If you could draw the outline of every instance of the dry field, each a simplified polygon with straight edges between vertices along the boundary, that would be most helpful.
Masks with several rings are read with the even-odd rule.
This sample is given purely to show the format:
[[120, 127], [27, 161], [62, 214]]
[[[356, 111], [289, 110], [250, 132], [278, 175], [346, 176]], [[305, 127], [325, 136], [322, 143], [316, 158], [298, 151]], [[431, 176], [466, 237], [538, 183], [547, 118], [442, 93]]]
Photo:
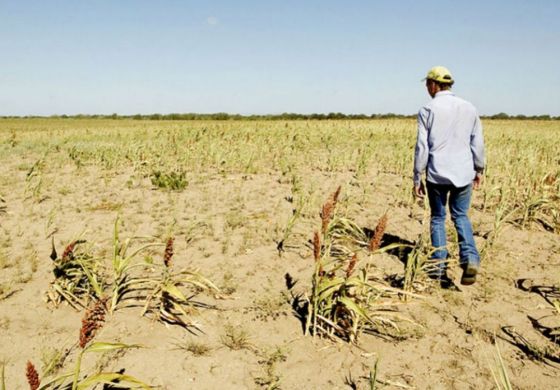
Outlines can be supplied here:
[[[474, 196], [471, 216], [483, 267], [476, 285], [444, 290], [424, 275], [429, 263], [428, 208], [411, 197], [411, 175], [416, 123], [410, 120], [330, 121], [175, 121], [5, 119], [0, 121], [0, 354], [6, 389], [42, 388], [111, 388], [149, 385], [164, 389], [407, 389], [557, 389], [560, 370], [560, 121], [484, 121], [488, 166], [485, 184]], [[451, 277], [460, 278], [454, 230], [449, 223]]]

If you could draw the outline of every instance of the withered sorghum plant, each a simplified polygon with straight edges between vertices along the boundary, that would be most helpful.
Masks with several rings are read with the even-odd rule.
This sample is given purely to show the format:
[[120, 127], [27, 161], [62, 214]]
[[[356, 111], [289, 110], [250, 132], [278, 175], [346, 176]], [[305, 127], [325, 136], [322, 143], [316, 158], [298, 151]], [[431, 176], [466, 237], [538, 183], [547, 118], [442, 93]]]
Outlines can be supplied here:
[[388, 222], [388, 212], [381, 217], [372, 233], [369, 233], [368, 228], [363, 228], [348, 218], [339, 216], [335, 213], [324, 235], [332, 241], [331, 252], [334, 255], [340, 255], [349, 256], [356, 250], [362, 248], [366, 249], [372, 254], [386, 251], [400, 245], [401, 244], [392, 244], [382, 247], [383, 238]]
[[[399, 315], [395, 307], [400, 303], [398, 297], [407, 292], [391, 287], [382, 280], [374, 277], [367, 265], [360, 262], [356, 250], [369, 247], [370, 242], [364, 232], [353, 221], [336, 216], [336, 201], [341, 191], [337, 190], [323, 205], [321, 214], [322, 236], [316, 231], [313, 238], [314, 271], [311, 282], [311, 291], [307, 301], [307, 309], [305, 333], [333, 338], [337, 337], [350, 342], [356, 342], [362, 332], [374, 333], [388, 337], [397, 336], [400, 331], [397, 322], [407, 319]], [[370, 256], [380, 249], [380, 244], [387, 222], [386, 214], [379, 222], [373, 239], [377, 241]]]
[[120, 218], [116, 218], [114, 226], [113, 241], [113, 255], [111, 261], [113, 274], [110, 294], [111, 296], [109, 303], [108, 310], [112, 314], [122, 302], [126, 302], [130, 299], [135, 300], [141, 299], [142, 294], [148, 288], [147, 285], [151, 282], [151, 277], [144, 275], [144, 272], [140, 273], [134, 271], [139, 268], [146, 272], [147, 264], [136, 261], [139, 254], [152, 247], [161, 246], [161, 243], [153, 242], [144, 243], [138, 248], [131, 250], [132, 243], [144, 239], [136, 237], [130, 237], [123, 240], [120, 236], [119, 231], [119, 226]]
[[[444, 262], [448, 260], [434, 260], [430, 259], [431, 256], [436, 249], [432, 248], [425, 234], [420, 234], [417, 239], [414, 245], [407, 245], [410, 250], [407, 256], [402, 287], [404, 291], [410, 292], [415, 291], [421, 291], [425, 289], [428, 275], [436, 273], [441, 265], [441, 262]], [[410, 296], [403, 295], [402, 299], [407, 300]]]
[[104, 284], [103, 278], [100, 273], [100, 264], [98, 259], [94, 258], [87, 248], [83, 248], [84, 240], [75, 240], [66, 246], [61, 257], [59, 259], [53, 242], [50, 256], [53, 263], [53, 273], [55, 278], [51, 283], [50, 289], [47, 293], [47, 301], [57, 306], [62, 302], [66, 302], [76, 310], [80, 310], [86, 307], [90, 301], [100, 298], [103, 292]]
[[171, 260], [173, 255], [173, 238], [169, 238], [165, 247], [163, 266], [159, 275], [155, 277], [147, 279], [145, 285], [148, 292], [145, 298], [145, 304], [141, 315], [150, 315], [159, 320], [166, 323], [180, 326], [186, 329], [192, 328], [200, 330], [199, 326], [189, 318], [200, 307], [210, 307], [207, 305], [193, 300], [194, 296], [200, 291], [211, 291], [218, 292], [219, 290], [211, 281], [203, 276], [196, 270], [183, 269], [177, 272], [173, 272], [173, 265]]
[[[162, 264], [156, 265], [137, 261], [138, 254], [151, 247], [163, 245], [155, 242], [144, 243], [140, 247], [132, 249], [133, 240], [143, 240], [147, 238], [135, 237], [122, 240], [119, 234], [119, 217], [114, 224], [112, 267], [112, 280], [108, 283], [101, 283], [101, 272], [97, 269], [99, 261], [79, 246], [86, 241], [80, 240], [72, 241], [65, 249], [62, 257], [58, 258], [53, 242], [52, 255], [55, 266], [55, 277], [47, 298], [56, 303], [67, 301], [76, 309], [85, 308], [89, 302], [94, 301], [95, 305], [87, 311], [84, 317], [80, 334], [80, 347], [85, 348], [93, 337], [96, 331], [103, 323], [105, 312], [113, 313], [116, 309], [143, 302], [142, 315], [150, 314], [158, 320], [188, 328], [193, 327], [198, 329], [198, 325], [188, 318], [200, 307], [211, 307], [193, 299], [200, 291], [212, 291], [216, 293], [220, 290], [209, 280], [201, 275], [197, 270], [185, 269], [178, 271], [173, 271], [174, 237], [169, 237], [166, 241]], [[85, 291], [90, 293], [84, 297]]]
[[194, 328], [200, 331], [200, 326], [190, 319], [193, 314], [197, 312], [197, 308], [209, 308], [210, 306], [201, 302], [195, 301], [194, 297], [198, 291], [211, 291], [218, 292], [219, 290], [212, 282], [204, 277], [196, 271], [184, 270], [175, 273], [164, 271], [159, 279], [155, 279], [150, 283], [151, 290], [146, 298], [142, 315], [150, 315], [159, 320], [168, 324], [177, 325], [186, 329]]

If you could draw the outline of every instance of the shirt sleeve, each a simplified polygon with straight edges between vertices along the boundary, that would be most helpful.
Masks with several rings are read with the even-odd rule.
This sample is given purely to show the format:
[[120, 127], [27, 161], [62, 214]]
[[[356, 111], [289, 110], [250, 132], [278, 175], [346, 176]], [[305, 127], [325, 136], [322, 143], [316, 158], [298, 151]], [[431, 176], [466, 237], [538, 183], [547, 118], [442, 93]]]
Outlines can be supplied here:
[[415, 148], [414, 165], [414, 174], [413, 179], [416, 186], [420, 185], [422, 177], [422, 175], [426, 169], [429, 155], [428, 140], [429, 119], [430, 111], [424, 107], [419, 110], [417, 121], [417, 139]]
[[485, 149], [484, 145], [482, 125], [479, 117], [477, 113], [476, 117], [472, 132], [471, 137], [470, 145], [473, 157], [474, 167], [475, 171], [481, 173], [484, 171], [485, 165]]

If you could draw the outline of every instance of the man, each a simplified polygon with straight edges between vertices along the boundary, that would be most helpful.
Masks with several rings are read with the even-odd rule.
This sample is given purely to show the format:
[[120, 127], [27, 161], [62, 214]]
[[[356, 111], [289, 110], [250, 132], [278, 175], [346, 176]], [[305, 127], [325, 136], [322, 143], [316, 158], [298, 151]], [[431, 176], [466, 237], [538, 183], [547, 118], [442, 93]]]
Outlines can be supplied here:
[[[443, 287], [450, 287], [452, 283], [446, 274], [447, 259], [445, 218], [447, 201], [458, 236], [461, 266], [463, 270], [460, 284], [469, 285], [475, 283], [480, 264], [480, 257], [474, 241], [471, 223], [467, 215], [470, 205], [472, 189], [478, 189], [482, 182], [484, 167], [484, 145], [481, 123], [476, 108], [470, 103], [456, 96], [451, 90], [454, 80], [449, 70], [441, 66], [436, 66], [429, 71], [425, 80], [428, 93], [433, 99], [419, 110], [417, 121], [418, 125], [417, 141], [415, 149], [414, 174], [414, 194], [421, 199], [427, 192], [431, 213], [430, 229], [432, 245], [435, 249], [432, 258], [436, 266], [436, 271], [430, 275], [440, 280]], [[426, 170], [426, 188], [422, 182], [422, 175]]]

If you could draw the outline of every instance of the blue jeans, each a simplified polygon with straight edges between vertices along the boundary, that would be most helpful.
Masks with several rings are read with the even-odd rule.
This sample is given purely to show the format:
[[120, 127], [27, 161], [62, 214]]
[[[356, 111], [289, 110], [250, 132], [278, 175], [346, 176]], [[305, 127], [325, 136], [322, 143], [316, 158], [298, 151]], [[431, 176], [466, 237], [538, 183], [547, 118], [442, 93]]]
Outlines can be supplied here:
[[451, 214], [451, 218], [455, 226], [457, 232], [459, 244], [460, 263], [463, 268], [468, 264], [479, 267], [480, 263], [480, 257], [475, 244], [471, 223], [467, 214], [470, 206], [470, 202], [472, 191], [472, 184], [458, 188], [452, 185], [443, 185], [427, 182], [427, 191], [431, 212], [431, 220], [430, 229], [432, 245], [436, 249], [431, 258], [438, 261], [438, 267], [434, 276], [444, 276], [447, 264], [445, 260], [448, 256], [446, 245], [446, 231], [445, 227], [447, 198], [449, 198], [449, 207]]

